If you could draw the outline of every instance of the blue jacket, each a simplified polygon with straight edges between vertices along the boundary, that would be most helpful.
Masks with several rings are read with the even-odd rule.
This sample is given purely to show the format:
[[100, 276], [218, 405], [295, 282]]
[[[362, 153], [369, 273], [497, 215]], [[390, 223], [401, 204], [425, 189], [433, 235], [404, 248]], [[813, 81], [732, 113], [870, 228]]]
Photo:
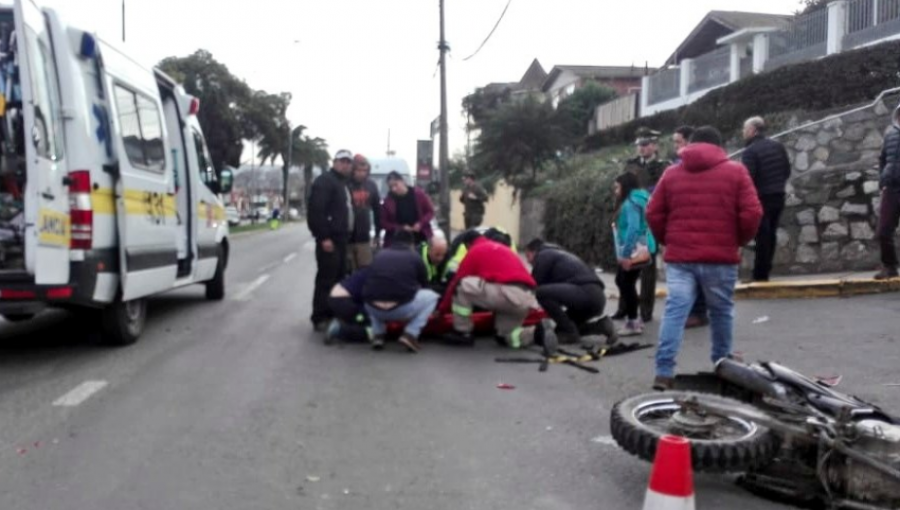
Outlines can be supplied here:
[[616, 223], [618, 233], [616, 251], [617, 257], [621, 259], [629, 259], [636, 248], [638, 241], [646, 242], [649, 250], [654, 255], [657, 251], [656, 243], [651, 233], [646, 218], [646, 208], [651, 196], [647, 190], [640, 189], [632, 191], [621, 207]]

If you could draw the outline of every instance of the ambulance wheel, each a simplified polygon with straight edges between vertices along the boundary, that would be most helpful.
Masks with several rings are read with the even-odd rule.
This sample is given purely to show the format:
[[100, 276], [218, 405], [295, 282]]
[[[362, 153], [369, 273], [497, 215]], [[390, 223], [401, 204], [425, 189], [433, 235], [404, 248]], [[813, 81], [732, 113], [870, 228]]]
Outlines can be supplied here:
[[18, 323], [28, 321], [34, 318], [35, 314], [5, 314], [2, 316], [7, 322], [14, 323]]
[[123, 346], [130, 345], [136, 342], [143, 331], [146, 321], [147, 307], [145, 299], [137, 299], [125, 302], [118, 296], [115, 301], [103, 310], [101, 322], [103, 343], [113, 346]]
[[225, 272], [226, 260], [225, 251], [221, 244], [218, 246], [218, 260], [215, 275], [213, 279], [206, 283], [206, 298], [209, 300], [214, 300], [216, 301], [223, 300], [225, 296]]

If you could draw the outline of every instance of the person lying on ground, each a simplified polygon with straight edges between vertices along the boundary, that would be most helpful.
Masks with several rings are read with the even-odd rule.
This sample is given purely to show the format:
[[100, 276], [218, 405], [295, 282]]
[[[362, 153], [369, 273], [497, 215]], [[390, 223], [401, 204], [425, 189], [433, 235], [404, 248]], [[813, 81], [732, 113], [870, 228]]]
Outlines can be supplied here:
[[334, 286], [329, 296], [328, 305], [334, 317], [330, 324], [326, 333], [325, 343], [330, 344], [337, 340], [352, 342], [366, 342], [372, 339], [370, 323], [365, 311], [363, 295], [363, 289], [368, 277], [368, 267], [356, 271], [338, 284]]

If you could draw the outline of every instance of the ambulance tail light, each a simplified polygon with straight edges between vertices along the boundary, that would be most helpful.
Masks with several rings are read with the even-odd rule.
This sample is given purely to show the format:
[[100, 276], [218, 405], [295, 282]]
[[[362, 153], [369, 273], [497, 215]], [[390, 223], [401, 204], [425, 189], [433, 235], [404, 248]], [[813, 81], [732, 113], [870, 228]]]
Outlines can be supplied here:
[[194, 96], [191, 100], [189, 110], [189, 115], [197, 115], [199, 111], [200, 105], [200, 103], [199, 98], [195, 97]]
[[70, 171], [68, 180], [69, 186], [71, 230], [71, 249], [88, 250], [92, 249], [93, 235], [93, 211], [91, 197], [91, 185], [90, 172], [86, 170]]

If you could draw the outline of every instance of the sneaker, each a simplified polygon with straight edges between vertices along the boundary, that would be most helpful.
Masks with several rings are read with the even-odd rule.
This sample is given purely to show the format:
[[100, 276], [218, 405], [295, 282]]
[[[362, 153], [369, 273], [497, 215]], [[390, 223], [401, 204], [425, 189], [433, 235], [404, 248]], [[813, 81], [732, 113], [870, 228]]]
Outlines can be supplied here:
[[879, 281], [888, 279], [897, 278], [900, 274], [898, 274], [898, 269], [895, 267], [885, 267], [875, 275], [874, 274], [874, 279]]
[[623, 328], [618, 331], [618, 337], [626, 337], [642, 335], [643, 333], [643, 322], [639, 319], [633, 319], [635, 320], [628, 319], [626, 323]]
[[418, 353], [421, 348], [416, 338], [408, 334], [403, 334], [398, 340], [399, 343], [405, 347], [412, 353]]
[[324, 341], [325, 345], [331, 345], [336, 342], [339, 338], [341, 327], [340, 323], [337, 319], [333, 319], [328, 326], [325, 337]]
[[671, 377], [656, 376], [652, 385], [652, 389], [656, 391], [668, 391], [674, 389], [674, 385], [675, 379]]
[[601, 336], [606, 338], [606, 346], [612, 346], [618, 342], [618, 336], [615, 325], [610, 317], [602, 316], [601, 317], [592, 319], [585, 325], [581, 332], [583, 336]]
[[372, 349], [376, 351], [380, 351], [384, 349], [384, 340], [383, 336], [376, 335], [371, 338], [371, 343]]
[[685, 327], [687, 329], [692, 329], [697, 328], [704, 327], [709, 325], [709, 319], [705, 317], [699, 316], [690, 316], [687, 321]]

